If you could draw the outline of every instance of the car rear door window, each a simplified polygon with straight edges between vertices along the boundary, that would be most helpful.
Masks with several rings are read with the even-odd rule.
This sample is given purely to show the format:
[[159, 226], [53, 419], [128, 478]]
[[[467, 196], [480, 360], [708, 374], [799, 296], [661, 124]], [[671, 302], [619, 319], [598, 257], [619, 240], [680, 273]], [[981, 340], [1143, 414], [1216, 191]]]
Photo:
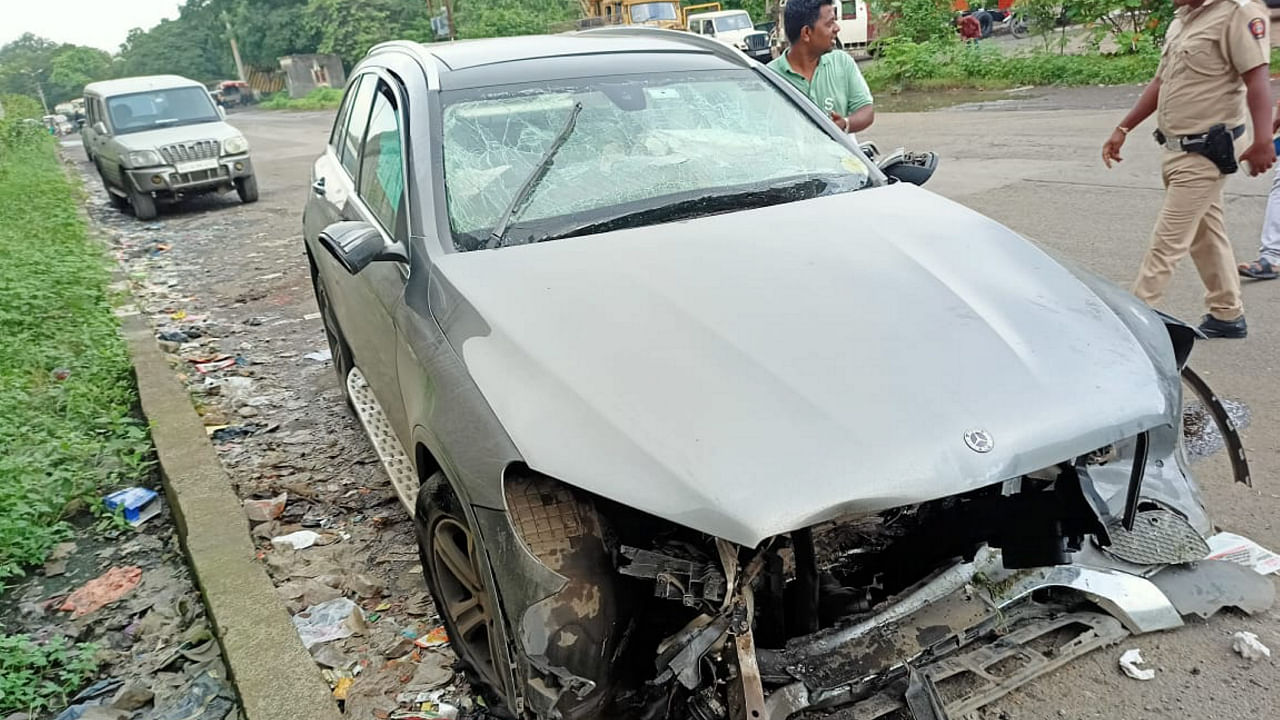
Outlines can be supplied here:
[[341, 151], [341, 163], [353, 179], [357, 179], [360, 148], [368, 122], [374, 88], [377, 81], [374, 76], [366, 74], [360, 78], [358, 87], [355, 92], [348, 115], [346, 130]]
[[373, 104], [361, 153], [358, 193], [370, 211], [386, 231], [399, 239], [403, 239], [404, 213], [404, 189], [402, 139], [397, 99], [386, 81], [379, 81], [373, 96]]

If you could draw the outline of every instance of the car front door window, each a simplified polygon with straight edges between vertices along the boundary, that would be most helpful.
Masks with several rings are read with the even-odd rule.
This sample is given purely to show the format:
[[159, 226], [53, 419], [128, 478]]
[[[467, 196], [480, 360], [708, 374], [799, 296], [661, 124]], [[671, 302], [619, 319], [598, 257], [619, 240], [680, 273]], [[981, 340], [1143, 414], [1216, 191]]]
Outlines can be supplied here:
[[387, 233], [402, 241], [407, 236], [404, 191], [402, 136], [396, 98], [386, 81], [379, 81], [373, 97], [372, 109], [361, 153], [358, 193], [371, 213]]
[[360, 146], [364, 137], [368, 121], [376, 77], [366, 74], [359, 79], [351, 105], [340, 156], [342, 165], [354, 180], [358, 180], [359, 158]]

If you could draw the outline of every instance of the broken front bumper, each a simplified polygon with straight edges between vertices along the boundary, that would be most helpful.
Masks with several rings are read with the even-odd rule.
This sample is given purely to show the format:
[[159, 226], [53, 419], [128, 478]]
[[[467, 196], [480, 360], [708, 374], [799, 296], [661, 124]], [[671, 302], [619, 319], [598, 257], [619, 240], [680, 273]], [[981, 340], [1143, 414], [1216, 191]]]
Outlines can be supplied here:
[[224, 156], [206, 161], [192, 161], [187, 163], [146, 168], [126, 169], [125, 172], [136, 190], [145, 193], [189, 193], [232, 186], [234, 179], [252, 176], [254, 172], [250, 156], [246, 154]]
[[1253, 614], [1271, 607], [1275, 588], [1269, 579], [1238, 565], [1216, 561], [1140, 569], [1089, 548], [1071, 565], [1012, 571], [1003, 569], [998, 551], [984, 551], [971, 563], [953, 565], [873, 615], [854, 624], [795, 639], [780, 651], [758, 650], [759, 673], [766, 684], [783, 686], [766, 696], [766, 719], [784, 720], [801, 711], [828, 711], [832, 718], [875, 720], [906, 709], [918, 720], [964, 716], [1028, 682], [1098, 648], [1113, 644], [1126, 636], [1179, 627], [1185, 614], [1205, 617], [1228, 605]]

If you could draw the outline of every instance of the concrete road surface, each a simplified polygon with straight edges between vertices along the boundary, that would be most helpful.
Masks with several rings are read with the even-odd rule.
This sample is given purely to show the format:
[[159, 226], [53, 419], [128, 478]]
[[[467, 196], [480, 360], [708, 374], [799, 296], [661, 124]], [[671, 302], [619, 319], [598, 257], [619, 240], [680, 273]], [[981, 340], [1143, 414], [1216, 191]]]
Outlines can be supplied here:
[[[997, 219], [1052, 251], [1125, 285], [1132, 280], [1161, 200], [1157, 150], [1146, 126], [1133, 131], [1120, 166], [1108, 172], [1100, 162], [1100, 145], [1136, 95], [1137, 88], [1086, 89], [1012, 94], [1009, 101], [923, 113], [882, 114], [861, 139], [936, 151], [943, 162], [929, 188]], [[1139, 638], [1095, 653], [985, 709], [981, 718], [1195, 718], [1233, 720], [1276, 717], [1280, 706], [1280, 675], [1271, 661], [1250, 665], [1232, 653], [1230, 635], [1248, 629], [1280, 651], [1280, 629], [1274, 612], [1251, 618], [1227, 613], [1173, 632]], [[314, 309], [298, 237], [310, 162], [327, 137], [330, 114], [247, 112], [233, 114], [229, 121], [244, 131], [253, 145], [263, 195], [256, 206], [241, 206], [232, 199], [210, 200], [162, 213], [160, 219], [194, 232], [211, 222], [227, 229], [220, 241], [170, 251], [175, 263], [199, 263], [203, 269], [182, 281], [211, 301], [234, 297], [245, 302], [240, 314], [259, 314], [264, 303], [300, 315]], [[1280, 530], [1274, 522], [1280, 503], [1280, 281], [1245, 285], [1245, 301], [1251, 336], [1245, 341], [1210, 341], [1198, 347], [1191, 361], [1222, 395], [1247, 402], [1253, 421], [1244, 433], [1253, 466], [1254, 489], [1232, 485], [1222, 453], [1196, 464], [1209, 510], [1219, 525], [1280, 550]], [[1239, 175], [1228, 182], [1227, 221], [1240, 260], [1254, 258], [1269, 179]], [[321, 413], [353, 434], [351, 445], [365, 446], [353, 423], [343, 419], [331, 372], [297, 378], [295, 391]], [[1189, 260], [1180, 268], [1164, 310], [1193, 321], [1203, 313], [1200, 284]], [[1139, 647], [1157, 675], [1150, 683], [1128, 679], [1117, 670], [1116, 659], [1127, 647]], [[290, 326], [297, 342], [318, 349], [323, 342], [318, 322]], [[256, 295], [234, 295], [270, 270], [285, 272]], [[860, 229], [854, 225], [833, 229], [856, 243]], [[892, 312], [892, 308], [860, 308], [858, 312]], [[1028, 413], [1055, 411], [1051, 408], [1027, 408]]]

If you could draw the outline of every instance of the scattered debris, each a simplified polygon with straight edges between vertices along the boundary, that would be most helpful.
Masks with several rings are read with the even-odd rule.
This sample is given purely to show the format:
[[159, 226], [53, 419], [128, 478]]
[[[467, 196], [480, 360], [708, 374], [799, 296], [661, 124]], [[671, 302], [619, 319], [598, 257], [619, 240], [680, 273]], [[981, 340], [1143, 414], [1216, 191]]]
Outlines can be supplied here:
[[88, 582], [71, 594], [59, 608], [62, 611], [71, 612], [73, 618], [82, 617], [124, 597], [137, 586], [142, 576], [141, 568], [134, 566], [112, 568], [102, 575]]
[[247, 424], [245, 425], [238, 425], [207, 428], [210, 434], [212, 440], [216, 443], [224, 443], [247, 437], [256, 433], [261, 429], [258, 425]]
[[51, 376], [58, 381], [65, 381], [71, 376], [71, 370], [66, 368], [56, 368], [51, 372]]
[[223, 720], [235, 705], [234, 696], [226, 681], [206, 670], [182, 688], [171, 703], [162, 708], [153, 716], [153, 720]]
[[123, 509], [123, 517], [128, 524], [136, 527], [160, 514], [161, 508], [159, 496], [154, 490], [138, 487], [131, 487], [111, 493], [103, 499], [104, 505], [109, 511], [114, 512], [118, 509]]
[[1119, 665], [1124, 674], [1133, 679], [1143, 681], [1148, 681], [1154, 679], [1156, 670], [1148, 668], [1140, 668], [1137, 666], [1144, 663], [1140, 649], [1134, 648], [1125, 651], [1119, 659]]
[[1233, 635], [1232, 649], [1247, 660], [1254, 661], [1271, 657], [1271, 650], [1259, 640], [1256, 634], [1246, 631], [1240, 631]]
[[308, 353], [303, 356], [306, 359], [318, 362], [327, 362], [332, 360], [332, 353], [330, 349], [326, 348], [317, 352]]
[[1246, 566], [1264, 575], [1280, 572], [1280, 556], [1249, 539], [1229, 532], [1219, 532], [1206, 540], [1211, 550], [1205, 559], [1216, 560], [1223, 560]]
[[137, 683], [129, 683], [120, 688], [109, 703], [111, 707], [130, 712], [140, 709], [152, 701], [155, 694], [148, 688]]
[[285, 535], [272, 538], [272, 542], [273, 546], [284, 547], [289, 547], [296, 550], [300, 550], [308, 548], [312, 546], [321, 538], [321, 534], [308, 530], [302, 530]]
[[297, 629], [305, 647], [309, 649], [316, 644], [348, 637], [363, 629], [364, 622], [363, 613], [357, 605], [349, 599], [340, 597], [308, 608], [293, 618], [294, 625]]
[[278, 518], [284, 511], [287, 501], [287, 493], [283, 493], [270, 499], [252, 500], [243, 500], [245, 513], [249, 520], [255, 522], [266, 522]]
[[448, 644], [449, 640], [446, 629], [442, 626], [439, 626], [430, 631], [426, 636], [416, 638], [413, 643], [420, 648], [429, 648], [436, 647]]

